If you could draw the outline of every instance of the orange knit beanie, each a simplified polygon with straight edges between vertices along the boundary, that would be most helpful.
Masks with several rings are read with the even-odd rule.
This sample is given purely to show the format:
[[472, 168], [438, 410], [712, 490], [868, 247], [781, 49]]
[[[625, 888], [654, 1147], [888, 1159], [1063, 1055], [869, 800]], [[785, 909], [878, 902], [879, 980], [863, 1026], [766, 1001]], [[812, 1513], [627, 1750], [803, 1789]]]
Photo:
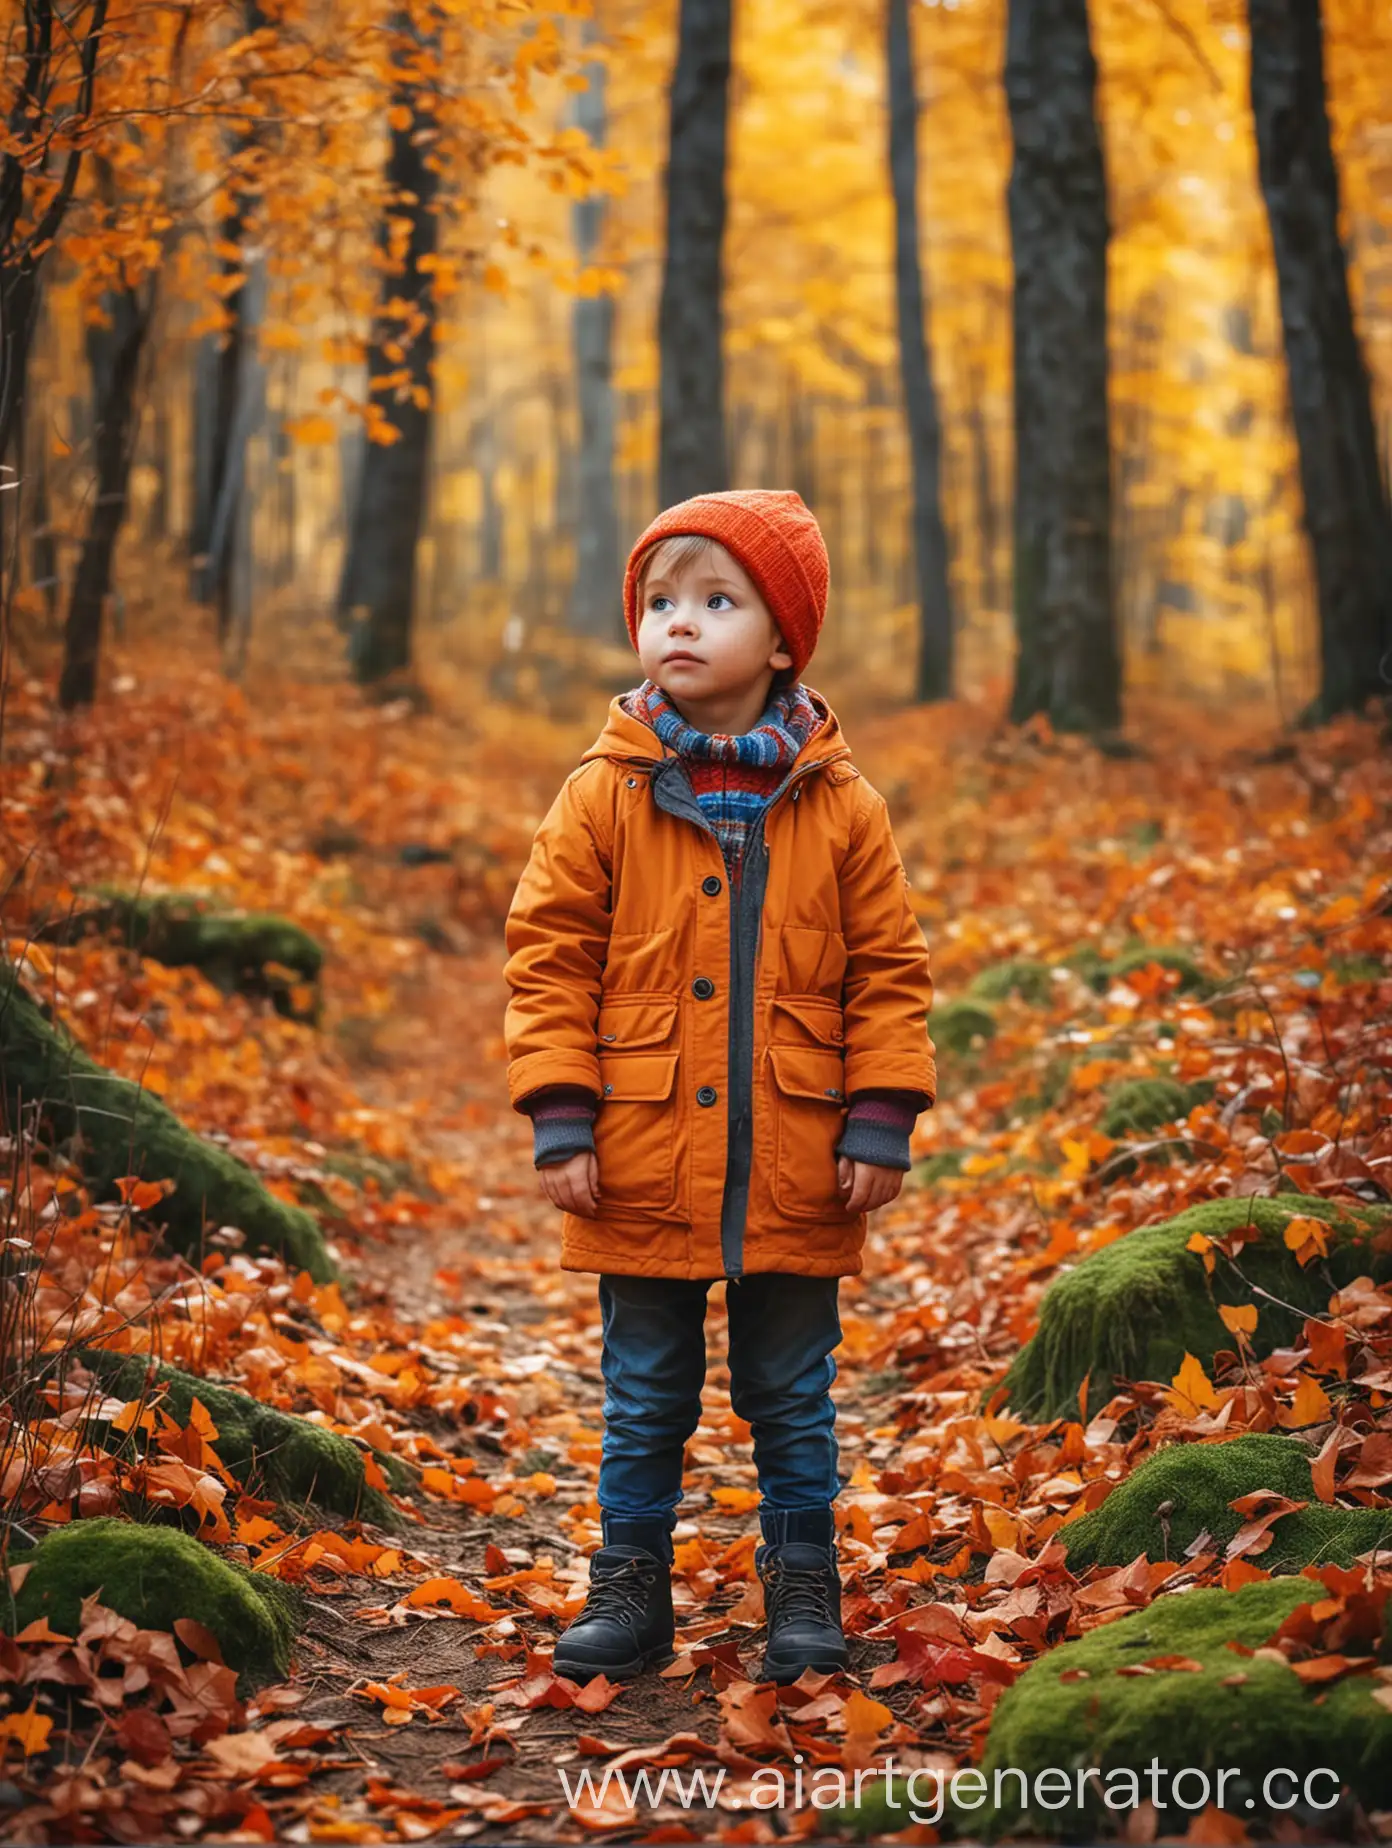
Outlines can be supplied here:
[[798, 678], [812, 655], [825, 614], [829, 582], [829, 558], [818, 523], [799, 495], [792, 490], [736, 490], [698, 495], [668, 508], [651, 523], [633, 547], [626, 569], [624, 587], [625, 619], [635, 650], [640, 617], [638, 587], [642, 556], [657, 542], [676, 535], [697, 534], [718, 541], [739, 561], [757, 586], [793, 658], [793, 672]]

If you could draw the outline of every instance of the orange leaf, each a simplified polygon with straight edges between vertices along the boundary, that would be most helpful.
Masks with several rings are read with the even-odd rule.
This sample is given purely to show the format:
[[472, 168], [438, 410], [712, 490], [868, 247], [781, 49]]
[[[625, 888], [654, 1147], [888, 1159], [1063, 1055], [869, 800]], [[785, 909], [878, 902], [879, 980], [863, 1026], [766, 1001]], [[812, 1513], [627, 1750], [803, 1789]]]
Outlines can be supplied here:
[[26, 1758], [45, 1750], [53, 1724], [52, 1718], [38, 1713], [36, 1704], [32, 1704], [25, 1712], [9, 1714], [0, 1719], [0, 1742], [15, 1740]]
[[1332, 1429], [1311, 1466], [1312, 1485], [1318, 1498], [1325, 1503], [1333, 1503], [1335, 1490], [1335, 1470], [1338, 1454], [1339, 1429]]
[[1278, 1411], [1278, 1423], [1287, 1428], [1296, 1428], [1322, 1422], [1331, 1415], [1331, 1400], [1311, 1374], [1302, 1373], [1292, 1402]]
[[1219, 1314], [1225, 1325], [1232, 1333], [1245, 1336], [1254, 1333], [1257, 1323], [1257, 1309], [1255, 1304], [1236, 1305], [1218, 1304]]
[[883, 1703], [873, 1700], [857, 1689], [846, 1700], [844, 1705], [845, 1729], [848, 1734], [864, 1737], [875, 1737], [891, 1724], [894, 1716], [891, 1709]]
[[1171, 1381], [1171, 1389], [1164, 1394], [1166, 1401], [1183, 1414], [1191, 1416], [1201, 1409], [1215, 1409], [1219, 1403], [1217, 1394], [1200, 1361], [1192, 1354], [1186, 1351], [1181, 1367]]

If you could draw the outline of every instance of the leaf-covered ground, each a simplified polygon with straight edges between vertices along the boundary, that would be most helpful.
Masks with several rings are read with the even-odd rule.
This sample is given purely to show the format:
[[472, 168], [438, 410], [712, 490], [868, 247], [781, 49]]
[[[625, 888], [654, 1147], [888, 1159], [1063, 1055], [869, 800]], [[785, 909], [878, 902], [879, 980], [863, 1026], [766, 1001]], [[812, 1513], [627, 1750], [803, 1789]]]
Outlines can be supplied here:
[[[1235, 1287], [1220, 1291], [1229, 1341], [1158, 1379], [1120, 1377], [1034, 1425], [998, 1389], [1055, 1277], [1130, 1233], [1202, 1202], [1287, 1195], [1280, 1249], [1301, 1278], [1331, 1277], [1329, 1213], [1376, 1211], [1391, 1196], [1392, 760], [1371, 721], [1274, 742], [1152, 718], [1144, 758], [1117, 760], [1037, 732], [1002, 733], [978, 710], [844, 716], [862, 766], [888, 798], [935, 967], [942, 1096], [916, 1132], [914, 1176], [872, 1226], [864, 1275], [844, 1285], [839, 1428], [850, 1482], [837, 1505], [852, 1675], [760, 1687], [755, 1485], [746, 1429], [729, 1412], [720, 1291], [714, 1293], [704, 1422], [691, 1446], [677, 1557], [678, 1658], [628, 1688], [555, 1680], [548, 1652], [584, 1595], [587, 1553], [596, 1544], [601, 1385], [594, 1279], [558, 1271], [556, 1230], [529, 1163], [529, 1126], [506, 1106], [500, 923], [537, 819], [601, 717], [564, 730], [477, 702], [453, 719], [364, 704], [339, 687], [231, 688], [214, 674], [132, 654], [107, 706], [59, 726], [40, 687], [18, 682], [3, 720], [5, 931], [11, 965], [91, 1054], [148, 1087], [325, 1225], [343, 1280], [319, 1285], [211, 1223], [201, 1253], [160, 1246], [161, 1175], [132, 1176], [111, 1200], [87, 1197], [73, 1148], [48, 1149], [11, 1099], [6, 1150], [6, 1331], [32, 1385], [44, 1354], [63, 1364], [36, 1401], [7, 1373], [2, 1463], [12, 1592], [23, 1598], [22, 1548], [61, 1524], [101, 1515], [172, 1525], [299, 1596], [290, 1678], [240, 1683], [206, 1623], [144, 1631], [91, 1596], [71, 1636], [39, 1620], [0, 1644], [0, 1820], [13, 1840], [573, 1840], [608, 1831], [648, 1840], [765, 1841], [838, 1829], [830, 1808], [792, 1803], [794, 1767], [953, 1766], [982, 1757], [995, 1702], [1036, 1656], [1187, 1584], [1249, 1583], [1301, 1498], [1249, 1494], [1220, 1538], [1067, 1570], [1067, 1531], [1165, 1443], [1276, 1431], [1306, 1445], [1313, 1507], [1392, 1506], [1392, 1292], [1362, 1273], [1336, 1293], [1311, 1281], [1310, 1313]], [[325, 946], [316, 1019], [93, 935], [63, 943], [54, 927], [96, 885], [188, 894], [292, 918]], [[77, 1350], [148, 1355], [343, 1435], [364, 1458], [361, 1522], [229, 1466], [207, 1406], [173, 1417], [157, 1383], [115, 1395]], [[716, 1805], [565, 1800], [561, 1772], [723, 1770]], [[1287, 1645], [1314, 1692], [1371, 1662], [1312, 1632]], [[1190, 1244], [1199, 1277], [1241, 1284], [1249, 1227]], [[1325, 1625], [1370, 1588], [1379, 1612], [1387, 1575], [1330, 1575]], [[1195, 1836], [1238, 1841], [1268, 1825], [1207, 1811]], [[789, 1805], [759, 1807], [759, 1772], [786, 1770]], [[1143, 1803], [1128, 1837], [1153, 1838], [1161, 1819]]]

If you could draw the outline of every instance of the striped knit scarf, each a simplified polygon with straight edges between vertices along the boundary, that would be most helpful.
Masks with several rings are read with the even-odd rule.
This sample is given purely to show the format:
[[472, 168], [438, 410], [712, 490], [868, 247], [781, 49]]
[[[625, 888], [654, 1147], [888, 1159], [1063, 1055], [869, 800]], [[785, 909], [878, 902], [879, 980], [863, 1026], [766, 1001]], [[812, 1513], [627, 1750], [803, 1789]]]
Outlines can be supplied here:
[[640, 687], [623, 696], [624, 710], [651, 725], [663, 743], [683, 758], [698, 805], [718, 840], [732, 885], [738, 885], [745, 847], [763, 809], [785, 778], [802, 746], [820, 729], [824, 719], [801, 682], [776, 691], [757, 725], [745, 734], [703, 733], [683, 718], [664, 689], [646, 678]]

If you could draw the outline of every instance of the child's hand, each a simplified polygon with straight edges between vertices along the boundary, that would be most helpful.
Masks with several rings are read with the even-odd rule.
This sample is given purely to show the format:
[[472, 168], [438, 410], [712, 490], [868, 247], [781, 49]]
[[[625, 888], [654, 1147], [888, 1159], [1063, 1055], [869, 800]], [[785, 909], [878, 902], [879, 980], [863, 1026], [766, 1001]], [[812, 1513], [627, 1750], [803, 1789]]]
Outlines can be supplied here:
[[599, 1183], [597, 1155], [592, 1151], [582, 1151], [565, 1161], [545, 1166], [538, 1170], [542, 1188], [553, 1205], [582, 1217], [595, 1218], [599, 1217]]
[[838, 1183], [842, 1194], [846, 1196], [844, 1203], [846, 1211], [853, 1214], [876, 1209], [894, 1199], [901, 1189], [904, 1171], [840, 1157], [838, 1161]]

